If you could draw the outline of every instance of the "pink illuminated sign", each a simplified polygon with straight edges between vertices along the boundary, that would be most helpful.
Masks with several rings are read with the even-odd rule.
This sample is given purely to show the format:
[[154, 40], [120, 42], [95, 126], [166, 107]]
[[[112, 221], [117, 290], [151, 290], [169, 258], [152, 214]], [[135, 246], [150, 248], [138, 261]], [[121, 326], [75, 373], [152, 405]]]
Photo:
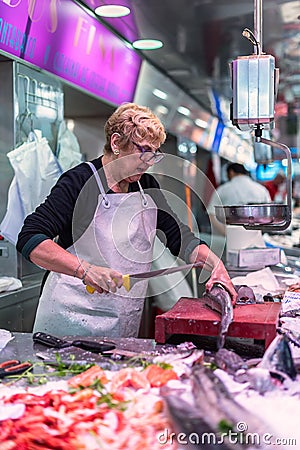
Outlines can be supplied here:
[[94, 18], [89, 15], [79, 6], [70, 0], [0, 0], [0, 51], [22, 59], [33, 65], [52, 73], [73, 84], [113, 104], [117, 105], [126, 101], [132, 101], [141, 63], [140, 57], [117, 37]]

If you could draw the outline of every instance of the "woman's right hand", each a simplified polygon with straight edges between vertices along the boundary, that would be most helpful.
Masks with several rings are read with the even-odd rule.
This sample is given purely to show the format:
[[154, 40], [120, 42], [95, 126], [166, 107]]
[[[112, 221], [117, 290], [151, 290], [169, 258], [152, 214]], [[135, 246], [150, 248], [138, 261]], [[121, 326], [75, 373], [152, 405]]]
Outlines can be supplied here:
[[47, 270], [56, 272], [79, 278], [88, 286], [90, 286], [96, 291], [100, 293], [114, 292], [123, 285], [123, 275], [118, 271], [112, 269], [91, 264], [66, 250], [50, 239], [48, 239], [43, 241], [34, 248], [30, 254], [30, 260], [35, 264]]
[[85, 262], [81, 264], [84, 270], [81, 276], [81, 278], [84, 284], [91, 287], [100, 294], [105, 293], [111, 292], [115, 293], [123, 284], [123, 275], [119, 272], [110, 268], [103, 267], [89, 264]]

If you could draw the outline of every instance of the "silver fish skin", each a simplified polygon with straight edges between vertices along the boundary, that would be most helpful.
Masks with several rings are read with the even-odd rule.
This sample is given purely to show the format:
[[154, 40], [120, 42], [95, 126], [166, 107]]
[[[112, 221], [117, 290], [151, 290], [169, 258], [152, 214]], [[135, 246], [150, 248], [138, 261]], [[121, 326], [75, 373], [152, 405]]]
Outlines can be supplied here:
[[287, 311], [281, 313], [280, 316], [281, 317], [290, 317], [295, 318], [299, 316], [300, 316], [300, 309], [295, 309]]
[[188, 376], [189, 373], [193, 365], [197, 364], [201, 364], [204, 360], [204, 351], [196, 348], [191, 351], [179, 352], [174, 351], [169, 353], [156, 356], [152, 361], [155, 364], [163, 362], [164, 363], [170, 364], [179, 376]]
[[275, 385], [273, 384], [272, 377], [269, 370], [263, 368], [255, 367], [256, 368], [251, 368], [247, 370], [241, 369], [236, 371], [233, 378], [235, 382], [244, 383], [248, 383], [248, 387], [254, 390], [263, 396], [267, 392], [271, 391], [275, 389]]
[[233, 308], [232, 301], [231, 297], [229, 293], [223, 286], [219, 284], [215, 284], [210, 291], [205, 293], [203, 297], [206, 306], [215, 311], [221, 314], [221, 321], [219, 334], [217, 344], [218, 350], [224, 346], [227, 333], [229, 327], [233, 320]]
[[[161, 394], [167, 407], [167, 413], [171, 421], [177, 435], [181, 435], [181, 444], [183, 439], [185, 440], [184, 445], [184, 449], [191, 450], [197, 449], [214, 450], [220, 449], [225, 450], [241, 450], [237, 447], [229, 446], [225, 444], [218, 444], [215, 430], [211, 428], [201, 410], [195, 407], [191, 404], [178, 396], [178, 392], [165, 386], [160, 391]], [[182, 437], [182, 433], [184, 433], [184, 437]]]
[[277, 335], [270, 344], [265, 352], [261, 362], [258, 365], [258, 367], [266, 369], [270, 371], [274, 370], [288, 375], [292, 380], [296, 380], [297, 372], [294, 363], [287, 335], [282, 335]]
[[299, 348], [300, 348], [300, 336], [299, 334], [294, 332], [294, 331], [287, 328], [287, 330], [284, 326], [277, 329], [277, 331], [278, 333], [286, 336], [289, 341]]
[[195, 366], [192, 371], [192, 390], [196, 407], [200, 410], [211, 428], [217, 431], [221, 422], [224, 421], [230, 425], [234, 431], [237, 431], [237, 424], [244, 422], [247, 426], [245, 437], [249, 441], [232, 443], [226, 441], [226, 445], [232, 445], [232, 448], [237, 450], [253, 448], [266, 450], [269, 446], [262, 444], [262, 437], [267, 433], [272, 433], [275, 437], [275, 434], [258, 418], [241, 405], [235, 400], [219, 377], [211, 370], [205, 367]]
[[216, 353], [214, 357], [215, 364], [221, 369], [225, 371], [231, 375], [234, 375], [237, 370], [242, 369], [246, 369], [248, 368], [247, 363], [242, 359], [243, 358], [233, 351], [224, 348], [220, 348]]

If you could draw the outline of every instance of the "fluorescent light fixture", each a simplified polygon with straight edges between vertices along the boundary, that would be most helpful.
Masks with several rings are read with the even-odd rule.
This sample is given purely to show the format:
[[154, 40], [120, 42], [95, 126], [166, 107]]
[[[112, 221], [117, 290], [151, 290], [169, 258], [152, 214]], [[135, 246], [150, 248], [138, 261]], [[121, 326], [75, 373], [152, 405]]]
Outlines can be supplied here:
[[196, 125], [201, 128], [205, 128], [203, 129], [207, 128], [208, 125], [206, 121], [200, 119], [196, 119], [195, 122]]
[[184, 116], [189, 116], [190, 114], [190, 110], [187, 108], [183, 106], [179, 106], [177, 109], [177, 111], [181, 114], [186, 115]]
[[167, 94], [164, 92], [158, 89], [155, 89], [152, 91], [153, 95], [154, 95], [159, 98], [164, 100], [167, 99]]
[[107, 17], [114, 18], [123, 17], [129, 15], [131, 11], [130, 10], [129, 8], [121, 5], [102, 5], [104, 6], [100, 6], [95, 9], [95, 14], [102, 17]]
[[75, 121], [72, 119], [68, 119], [66, 122], [66, 123], [68, 130], [72, 131], [73, 133], [75, 126]]
[[168, 112], [169, 111], [168, 108], [163, 105], [157, 105], [157, 107], [155, 109], [156, 114], [161, 115], [166, 115]]
[[132, 44], [133, 48], [140, 50], [153, 50], [161, 48], [163, 46], [163, 42], [159, 40], [153, 39], [141, 39], [134, 41]]

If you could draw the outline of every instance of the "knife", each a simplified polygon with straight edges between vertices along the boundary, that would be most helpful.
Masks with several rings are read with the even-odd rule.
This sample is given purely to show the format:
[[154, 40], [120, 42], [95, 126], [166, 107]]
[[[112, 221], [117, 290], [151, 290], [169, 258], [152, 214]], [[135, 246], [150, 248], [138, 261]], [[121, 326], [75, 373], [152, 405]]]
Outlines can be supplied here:
[[[128, 293], [133, 286], [137, 283], [141, 281], [160, 276], [172, 274], [177, 272], [184, 271], [194, 268], [199, 267], [203, 267], [205, 262], [201, 262], [193, 263], [174, 267], [170, 268], [165, 268], [152, 271], [142, 272], [143, 273], [127, 274], [123, 275], [123, 285]], [[86, 289], [88, 293], [92, 294], [96, 291], [92, 286], [86, 285]]]
[[33, 339], [34, 343], [38, 343], [44, 345], [48, 347], [57, 349], [61, 349], [74, 346], [94, 353], [101, 353], [111, 351], [115, 349], [116, 345], [110, 342], [101, 341], [103, 342], [98, 342], [83, 340], [66, 341], [55, 336], [41, 332], [37, 332], [33, 334]]

